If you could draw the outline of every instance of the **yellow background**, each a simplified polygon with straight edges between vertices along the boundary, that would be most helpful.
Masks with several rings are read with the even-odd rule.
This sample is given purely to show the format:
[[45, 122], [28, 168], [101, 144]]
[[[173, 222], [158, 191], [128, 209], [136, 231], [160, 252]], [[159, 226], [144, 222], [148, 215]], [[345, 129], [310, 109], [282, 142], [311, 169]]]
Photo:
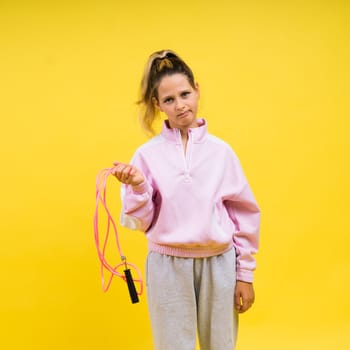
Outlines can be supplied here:
[[[349, 207], [349, 1], [334, 1], [121, 1], [0, 1], [1, 227], [0, 255], [1, 277], [0, 299], [1, 325], [1, 348], [9, 349], [152, 349], [145, 295], [140, 304], [131, 305], [124, 282], [116, 279], [107, 295], [101, 291], [98, 261], [93, 238], [92, 222], [94, 207], [95, 175], [102, 168], [111, 166], [113, 160], [128, 161], [137, 146], [146, 140], [137, 122], [135, 103], [142, 71], [148, 55], [157, 49], [170, 48], [178, 52], [193, 69], [201, 88], [200, 115], [208, 119], [210, 131], [230, 143], [239, 156], [262, 211], [261, 243], [255, 286], [257, 299], [253, 309], [241, 316], [237, 350], [252, 349], [349, 349], [350, 310]], [[120, 229], [123, 248], [129, 259], [144, 271], [146, 244], [143, 234]], [[117, 220], [119, 216], [119, 187], [115, 181], [109, 183], [109, 198]], [[118, 263], [118, 255], [109, 258]]]

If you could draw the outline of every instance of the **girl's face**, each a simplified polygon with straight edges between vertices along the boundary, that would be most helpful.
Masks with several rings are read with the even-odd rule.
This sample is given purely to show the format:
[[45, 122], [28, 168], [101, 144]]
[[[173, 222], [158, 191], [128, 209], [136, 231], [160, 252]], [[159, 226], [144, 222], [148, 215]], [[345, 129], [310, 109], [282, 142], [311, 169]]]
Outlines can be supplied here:
[[195, 88], [193, 88], [184, 74], [177, 73], [169, 76], [164, 76], [160, 82], [158, 89], [158, 99], [154, 99], [154, 103], [159, 109], [167, 115], [170, 127], [182, 130], [198, 126], [196, 120], [198, 106], [199, 92], [198, 83]]

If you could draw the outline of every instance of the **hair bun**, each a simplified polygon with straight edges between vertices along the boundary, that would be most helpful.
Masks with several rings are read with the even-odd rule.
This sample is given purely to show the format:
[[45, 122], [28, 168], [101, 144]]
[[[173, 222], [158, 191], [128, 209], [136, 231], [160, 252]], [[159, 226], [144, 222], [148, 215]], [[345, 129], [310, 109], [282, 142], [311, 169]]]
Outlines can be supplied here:
[[157, 65], [157, 72], [159, 72], [163, 70], [165, 68], [171, 69], [173, 68], [173, 64], [169, 58], [167, 57], [161, 58], [163, 59], [158, 60]]

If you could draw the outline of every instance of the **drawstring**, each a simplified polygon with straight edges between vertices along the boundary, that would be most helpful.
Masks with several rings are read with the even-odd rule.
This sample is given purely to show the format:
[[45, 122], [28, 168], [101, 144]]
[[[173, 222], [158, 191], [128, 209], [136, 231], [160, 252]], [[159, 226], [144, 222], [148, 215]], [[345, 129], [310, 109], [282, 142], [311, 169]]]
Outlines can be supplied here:
[[[108, 168], [106, 169], [102, 169], [98, 174], [96, 178], [96, 204], [94, 216], [94, 232], [96, 248], [101, 265], [102, 291], [107, 292], [111, 284], [113, 277], [116, 276], [122, 279], [127, 283], [131, 300], [134, 303], [138, 302], [138, 295], [141, 295], [143, 291], [143, 284], [141, 272], [134, 264], [127, 262], [126, 256], [122, 252], [120, 244], [116, 225], [106, 203], [106, 185], [108, 176], [112, 174], [114, 168]], [[109, 237], [110, 229], [111, 225], [114, 231], [117, 247], [122, 262], [113, 267], [105, 260], [105, 252]], [[108, 219], [105, 238], [102, 251], [100, 247], [98, 223], [98, 217], [99, 203], [103, 206], [107, 215]], [[105, 283], [104, 270], [107, 269], [111, 274], [110, 278], [106, 286]], [[133, 280], [129, 266], [136, 271], [138, 278]], [[140, 283], [140, 289], [137, 293], [134, 282]], [[123, 266], [124, 268], [124, 274], [118, 272], [118, 269]]]

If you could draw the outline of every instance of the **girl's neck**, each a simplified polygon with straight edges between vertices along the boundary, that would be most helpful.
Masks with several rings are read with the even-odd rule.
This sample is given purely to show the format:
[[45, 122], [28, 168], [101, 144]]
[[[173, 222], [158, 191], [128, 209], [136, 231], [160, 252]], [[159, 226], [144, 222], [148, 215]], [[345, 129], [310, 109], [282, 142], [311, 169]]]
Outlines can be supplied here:
[[180, 129], [181, 137], [184, 153], [186, 153], [187, 144], [189, 136], [188, 135], [188, 129], [182, 130], [184, 129]]

